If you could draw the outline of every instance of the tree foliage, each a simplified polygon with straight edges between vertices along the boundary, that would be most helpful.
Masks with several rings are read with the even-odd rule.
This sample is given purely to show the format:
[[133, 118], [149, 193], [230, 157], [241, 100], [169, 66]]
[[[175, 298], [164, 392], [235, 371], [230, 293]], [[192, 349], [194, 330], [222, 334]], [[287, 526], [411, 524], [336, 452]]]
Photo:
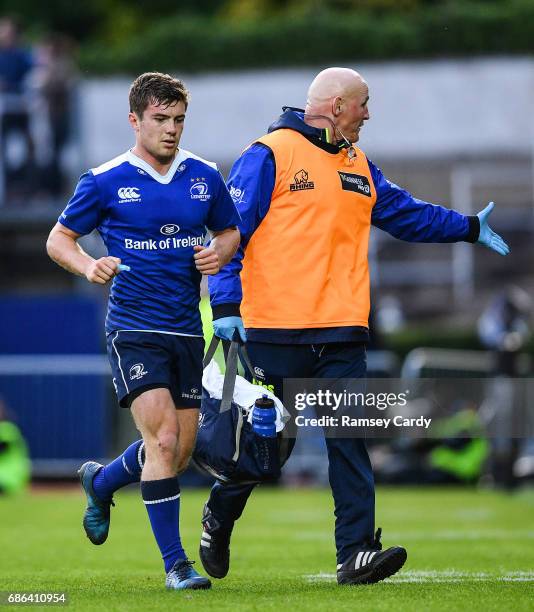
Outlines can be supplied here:
[[56, 0], [49, 4], [34, 0], [0, 0], [1, 12], [16, 14], [34, 36], [45, 31], [61, 31], [74, 37], [80, 45], [79, 62], [84, 71], [97, 74], [138, 73], [144, 70], [195, 71], [295, 65], [311, 65], [368, 60], [393, 60], [411, 58], [446, 57], [498, 54], [529, 54], [534, 52], [534, 2], [530, 0], [292, 0], [206, 0], [199, 2], [192, 0], [95, 0], [72, 7], [71, 0]]

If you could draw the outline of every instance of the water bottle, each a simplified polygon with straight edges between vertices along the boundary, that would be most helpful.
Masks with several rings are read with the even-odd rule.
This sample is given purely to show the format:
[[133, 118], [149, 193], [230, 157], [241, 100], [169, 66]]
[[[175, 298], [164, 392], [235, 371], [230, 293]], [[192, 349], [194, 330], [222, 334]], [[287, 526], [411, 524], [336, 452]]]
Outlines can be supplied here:
[[255, 433], [263, 437], [276, 437], [276, 411], [274, 401], [264, 394], [262, 397], [257, 399], [253, 408], [252, 417], [252, 428]]

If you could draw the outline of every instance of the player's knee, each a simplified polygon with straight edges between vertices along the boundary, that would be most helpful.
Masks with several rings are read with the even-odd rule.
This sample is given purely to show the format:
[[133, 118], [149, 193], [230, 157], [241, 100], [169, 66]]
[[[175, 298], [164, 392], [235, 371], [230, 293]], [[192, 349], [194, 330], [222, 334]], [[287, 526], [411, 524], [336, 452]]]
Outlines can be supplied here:
[[160, 457], [168, 461], [175, 463], [177, 459], [178, 451], [178, 436], [177, 432], [171, 429], [162, 429], [156, 434], [148, 445], [150, 450], [155, 453]]

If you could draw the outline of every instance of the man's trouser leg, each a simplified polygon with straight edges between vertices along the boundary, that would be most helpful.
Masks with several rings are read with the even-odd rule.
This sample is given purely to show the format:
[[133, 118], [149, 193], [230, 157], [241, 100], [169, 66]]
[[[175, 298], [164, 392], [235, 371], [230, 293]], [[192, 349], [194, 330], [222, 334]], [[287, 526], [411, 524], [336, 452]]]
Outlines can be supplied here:
[[354, 551], [364, 548], [373, 540], [374, 530], [374, 515], [375, 507], [374, 484], [372, 469], [364, 440], [347, 438], [340, 439], [326, 438], [329, 461], [329, 479], [335, 503], [335, 535], [337, 563], [342, 563], [347, 560]]
[[256, 484], [223, 484], [216, 482], [213, 486], [207, 504], [212, 513], [224, 531], [231, 531], [236, 520], [241, 516], [250, 495]]
[[[336, 520], [335, 531], [337, 562], [342, 563], [356, 550], [360, 549], [373, 540], [375, 503], [373, 472], [364, 440], [357, 438], [330, 437], [327, 432], [326, 440], [329, 462], [329, 479], [334, 499]], [[326, 345], [318, 358], [314, 374], [318, 378], [342, 378], [363, 379], [366, 374], [366, 363], [365, 346], [360, 344], [339, 343]]]

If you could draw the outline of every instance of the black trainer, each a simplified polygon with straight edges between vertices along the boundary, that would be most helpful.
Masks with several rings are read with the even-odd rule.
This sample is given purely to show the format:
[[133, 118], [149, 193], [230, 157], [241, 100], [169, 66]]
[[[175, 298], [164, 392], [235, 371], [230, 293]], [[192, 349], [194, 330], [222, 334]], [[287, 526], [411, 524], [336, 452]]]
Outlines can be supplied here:
[[220, 524], [213, 515], [207, 504], [205, 504], [202, 518], [203, 532], [201, 538], [199, 549], [199, 553], [200, 559], [204, 568], [209, 575], [215, 578], [224, 578], [227, 574], [229, 570], [230, 556], [229, 544], [230, 544], [231, 531], [223, 530]]
[[375, 539], [367, 549], [356, 551], [347, 561], [337, 566], [337, 581], [339, 585], [372, 584], [381, 581], [393, 575], [401, 569], [407, 558], [407, 551], [402, 547], [392, 547], [382, 551], [382, 546], [380, 541], [381, 533], [381, 527], [376, 532]]

